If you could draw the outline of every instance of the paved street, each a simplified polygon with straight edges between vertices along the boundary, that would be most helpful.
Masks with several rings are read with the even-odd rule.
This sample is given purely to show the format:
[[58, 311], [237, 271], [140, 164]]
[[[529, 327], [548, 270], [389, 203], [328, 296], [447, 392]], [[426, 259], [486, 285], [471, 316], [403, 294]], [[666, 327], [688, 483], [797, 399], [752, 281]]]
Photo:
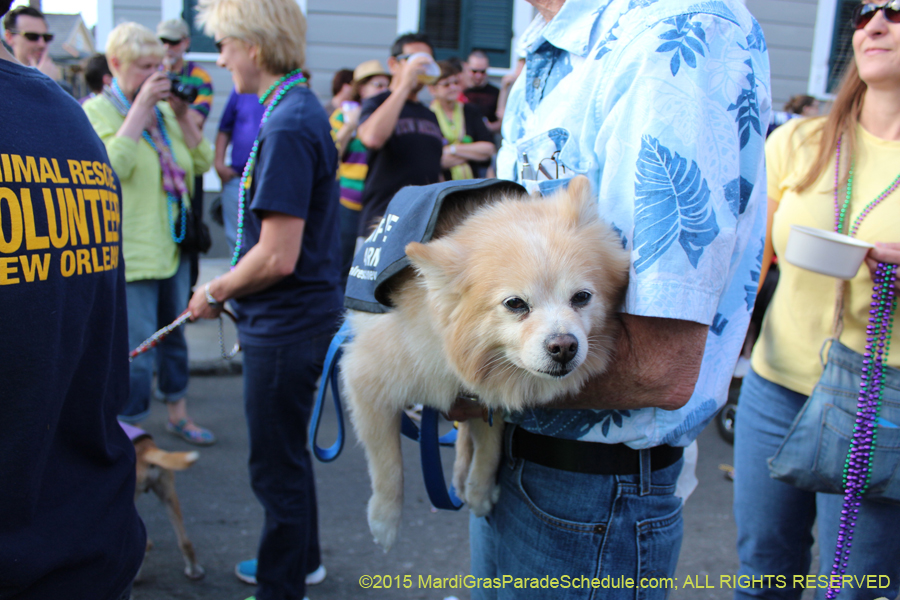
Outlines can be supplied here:
[[[193, 372], [188, 399], [190, 412], [197, 422], [212, 429], [220, 440], [215, 446], [200, 450], [200, 459], [190, 470], [177, 474], [176, 482], [188, 532], [207, 575], [203, 581], [191, 582], [182, 574], [183, 563], [164, 509], [153, 496], [143, 496], [137, 503], [154, 545], [144, 567], [144, 581], [136, 585], [133, 600], [243, 600], [253, 593], [253, 587], [239, 582], [232, 572], [237, 562], [254, 556], [262, 521], [262, 511], [250, 489], [247, 470], [247, 437], [243, 412], [239, 360], [230, 365], [219, 358], [218, 326], [213, 321], [188, 324], [187, 334]], [[370, 491], [364, 456], [348, 424], [348, 439], [341, 457], [329, 464], [316, 463], [323, 560], [329, 574], [323, 583], [309, 589], [310, 600], [379, 599], [469, 599], [466, 590], [418, 589], [418, 576], [449, 577], [468, 574], [468, 511], [456, 512], [432, 510], [422, 483], [417, 446], [405, 438], [405, 502], [400, 540], [387, 555], [370, 539], [364, 511]], [[670, 597], [676, 600], [728, 600], [733, 593], [719, 586], [720, 576], [736, 574], [735, 528], [731, 514], [732, 486], [718, 466], [732, 463], [732, 447], [722, 440], [712, 425], [699, 436], [698, 487], [684, 508], [685, 535], [676, 576], [681, 585]], [[201, 265], [200, 283], [227, 269], [226, 250], [220, 227], [210, 224], [215, 245]], [[164, 408], [157, 405], [144, 426], [167, 451], [195, 449], [164, 431]], [[358, 581], [363, 575], [412, 576], [412, 589], [362, 589]], [[334, 437], [335, 421], [329, 403], [319, 445], [330, 445]], [[708, 578], [710, 589], [682, 588], [687, 576], [705, 586]], [[445, 473], [450, 471], [452, 449], [444, 449]], [[226, 323], [226, 345], [233, 343], [234, 328]]]
[[[134, 600], [191, 599], [244, 600], [254, 589], [238, 581], [232, 572], [235, 563], [254, 555], [263, 513], [250, 490], [246, 466], [247, 441], [242, 408], [240, 376], [193, 376], [188, 401], [193, 418], [219, 435], [219, 444], [201, 451], [201, 457], [191, 470], [178, 474], [177, 483], [187, 529], [208, 576], [201, 582], [191, 582], [182, 575], [183, 564], [164, 510], [153, 496], [141, 497], [138, 506], [154, 544], [145, 568], [145, 581], [135, 587]], [[411, 575], [416, 583], [419, 575], [450, 576], [468, 573], [467, 512], [432, 511], [423, 487], [416, 445], [404, 439], [406, 466], [406, 497], [402, 535], [396, 547], [387, 555], [371, 541], [365, 518], [365, 504], [370, 491], [363, 453], [351, 435], [342, 454], [334, 463], [316, 463], [322, 545], [328, 577], [321, 585], [310, 588], [310, 600], [355, 598], [440, 599], [453, 595], [463, 600], [469, 597], [464, 590], [396, 590], [362, 590], [357, 582], [362, 575]], [[685, 508], [685, 538], [677, 575], [682, 582], [686, 576], [709, 576], [710, 585], [718, 585], [719, 575], [736, 573], [735, 530], [731, 516], [732, 485], [719, 470], [720, 463], [730, 463], [731, 449], [711, 427], [701, 435], [698, 474], [700, 484]], [[165, 450], [186, 450], [192, 447], [164, 432], [164, 411], [157, 407], [145, 425]], [[675, 599], [727, 599], [730, 592], [718, 589], [681, 589], [670, 596]], [[330, 412], [326, 414], [322, 444], [331, 444], [335, 422]], [[447, 449], [444, 453], [448, 470], [453, 451]]]

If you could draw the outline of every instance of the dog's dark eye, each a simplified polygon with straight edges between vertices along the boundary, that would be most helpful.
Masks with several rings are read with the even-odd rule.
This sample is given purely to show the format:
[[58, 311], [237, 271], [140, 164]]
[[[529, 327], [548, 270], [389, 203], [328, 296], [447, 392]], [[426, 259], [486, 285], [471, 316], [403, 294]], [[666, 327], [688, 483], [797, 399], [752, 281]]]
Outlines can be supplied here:
[[513, 312], [519, 313], [523, 313], [528, 311], [528, 304], [522, 299], [518, 297], [512, 297], [505, 300], [503, 304], [507, 309]]
[[580, 291], [571, 297], [571, 302], [573, 306], [578, 307], [583, 307], [587, 305], [590, 301], [592, 297], [592, 293], [585, 291]]

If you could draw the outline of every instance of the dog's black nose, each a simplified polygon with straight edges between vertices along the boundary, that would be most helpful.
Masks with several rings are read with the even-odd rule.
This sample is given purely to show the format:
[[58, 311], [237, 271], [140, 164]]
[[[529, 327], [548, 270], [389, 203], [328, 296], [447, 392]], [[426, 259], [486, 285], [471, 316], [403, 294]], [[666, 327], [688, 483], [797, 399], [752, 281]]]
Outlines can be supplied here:
[[574, 358], [578, 350], [578, 342], [574, 335], [568, 334], [550, 336], [547, 340], [547, 350], [553, 360], [561, 364], [566, 364]]

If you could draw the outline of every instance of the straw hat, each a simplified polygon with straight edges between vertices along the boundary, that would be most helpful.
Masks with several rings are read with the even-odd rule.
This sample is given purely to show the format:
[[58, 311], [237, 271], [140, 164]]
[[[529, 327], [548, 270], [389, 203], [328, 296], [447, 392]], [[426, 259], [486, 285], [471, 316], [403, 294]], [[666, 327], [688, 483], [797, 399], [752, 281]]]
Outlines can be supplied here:
[[158, 24], [156, 33], [158, 38], [164, 38], [174, 40], [182, 40], [190, 36], [189, 26], [183, 19], [173, 18], [162, 22]]
[[380, 75], [390, 77], [390, 73], [386, 71], [378, 60], [370, 60], [364, 62], [357, 66], [353, 73], [353, 82], [355, 83], [374, 76]]

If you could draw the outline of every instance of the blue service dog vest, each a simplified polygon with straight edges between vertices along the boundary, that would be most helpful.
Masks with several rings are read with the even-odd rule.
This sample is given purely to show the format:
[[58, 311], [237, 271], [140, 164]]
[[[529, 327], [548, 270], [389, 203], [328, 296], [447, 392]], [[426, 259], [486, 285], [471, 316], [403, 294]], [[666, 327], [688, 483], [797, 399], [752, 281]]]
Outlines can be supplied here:
[[385, 313], [391, 308], [387, 282], [411, 264], [404, 250], [407, 244], [414, 241], [424, 243], [432, 239], [442, 206], [449, 197], [455, 194], [477, 191], [482, 192], [493, 191], [515, 194], [527, 194], [525, 188], [514, 182], [496, 179], [477, 179], [446, 182], [424, 186], [409, 186], [402, 189], [392, 198], [379, 224], [365, 241], [356, 254], [349, 274], [344, 303], [347, 308], [366, 312]]

